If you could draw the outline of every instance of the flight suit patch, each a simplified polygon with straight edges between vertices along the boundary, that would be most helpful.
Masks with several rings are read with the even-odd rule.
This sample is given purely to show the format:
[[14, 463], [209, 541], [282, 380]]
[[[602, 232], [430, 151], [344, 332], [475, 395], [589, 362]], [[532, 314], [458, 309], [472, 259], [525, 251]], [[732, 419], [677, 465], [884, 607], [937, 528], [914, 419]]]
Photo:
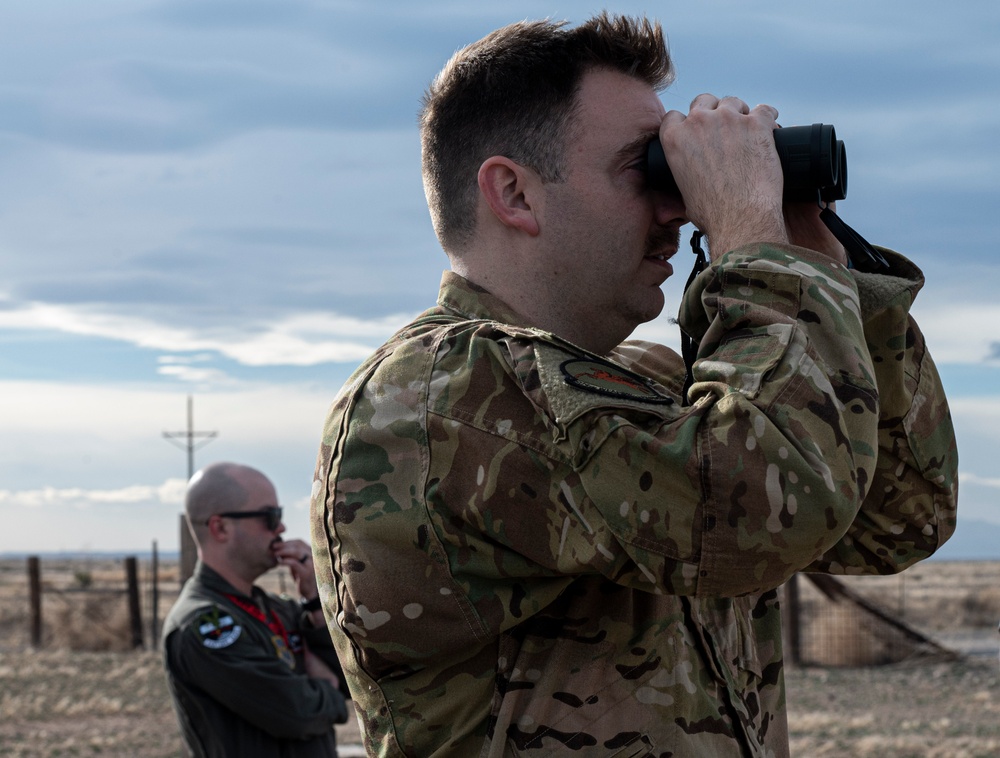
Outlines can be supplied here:
[[222, 649], [228, 647], [237, 641], [241, 634], [243, 628], [236, 623], [230, 614], [221, 615], [216, 611], [215, 613], [203, 615], [197, 630], [204, 646], [211, 649]]
[[673, 400], [661, 392], [647, 379], [612, 363], [591, 357], [589, 358], [575, 358], [562, 362], [560, 368], [567, 384], [582, 390], [607, 396], [658, 404], [672, 404]]

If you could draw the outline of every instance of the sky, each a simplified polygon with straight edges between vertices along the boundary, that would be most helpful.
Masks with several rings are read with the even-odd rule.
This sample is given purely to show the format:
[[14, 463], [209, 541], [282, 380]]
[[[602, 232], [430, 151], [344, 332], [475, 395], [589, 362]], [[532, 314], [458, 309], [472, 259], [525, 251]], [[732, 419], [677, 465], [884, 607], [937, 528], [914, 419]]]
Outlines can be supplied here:
[[[709, 92], [777, 106], [782, 124], [832, 123], [847, 147], [850, 181], [839, 213], [870, 241], [901, 251], [924, 270], [928, 280], [914, 307], [949, 393], [960, 450], [960, 528], [941, 558], [1000, 558], [1000, 254], [1000, 97], [1000, 3], [844, 0], [834, 5], [788, 0], [722, 0], [635, 2], [463, 2], [255, 0], [38, 0], [0, 5], [0, 520], [0, 552], [119, 551], [177, 550], [187, 454], [163, 434], [186, 431], [189, 396], [199, 437], [196, 468], [219, 459], [249, 463], [271, 476], [286, 510], [287, 536], [308, 536], [308, 497], [323, 418], [339, 387], [363, 358], [406, 321], [433, 303], [446, 260], [433, 234], [421, 186], [416, 116], [423, 91], [452, 52], [505, 24], [528, 17], [583, 21], [600, 10], [649, 15], [664, 23], [678, 78], [662, 96], [666, 108], [685, 111], [694, 95]], [[687, 271], [675, 260], [679, 273], [664, 286], [668, 305], [662, 317], [635, 335], [678, 345], [674, 316]]]

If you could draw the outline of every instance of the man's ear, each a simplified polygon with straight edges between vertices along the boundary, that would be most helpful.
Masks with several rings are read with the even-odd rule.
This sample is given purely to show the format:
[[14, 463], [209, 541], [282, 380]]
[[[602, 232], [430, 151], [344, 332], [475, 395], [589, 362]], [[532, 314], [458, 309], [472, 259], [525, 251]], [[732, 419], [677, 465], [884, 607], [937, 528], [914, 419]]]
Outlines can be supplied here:
[[498, 220], [506, 226], [536, 237], [540, 230], [537, 215], [539, 208], [535, 201], [540, 182], [535, 172], [503, 156], [492, 156], [484, 161], [478, 172], [478, 185], [487, 205]]
[[225, 521], [226, 519], [210, 517], [206, 525], [211, 536], [216, 542], [224, 542], [228, 540], [229, 536], [229, 529]]

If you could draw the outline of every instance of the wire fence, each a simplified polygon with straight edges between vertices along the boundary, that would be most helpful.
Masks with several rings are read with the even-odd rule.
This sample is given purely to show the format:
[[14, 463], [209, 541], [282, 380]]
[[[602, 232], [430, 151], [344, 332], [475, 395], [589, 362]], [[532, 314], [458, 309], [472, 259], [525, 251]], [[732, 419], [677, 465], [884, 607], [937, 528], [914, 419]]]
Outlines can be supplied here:
[[[148, 556], [102, 557], [46, 557], [30, 556], [25, 559], [0, 559], [0, 650], [20, 650], [26, 647], [97, 651], [120, 651], [157, 648], [162, 622], [179, 595], [182, 584], [178, 560], [160, 561], [154, 547]], [[258, 580], [265, 589], [282, 594], [294, 586], [284, 567], [270, 571]]]
[[[947, 572], [936, 571], [933, 563], [923, 563], [904, 574], [886, 577], [839, 577], [800, 575], [783, 588], [782, 609], [788, 663], [819, 666], [867, 666], [893, 663], [917, 657], [954, 655], [947, 643], [958, 632], [977, 630], [995, 644], [1000, 611], [1000, 562], [983, 562], [951, 565]], [[159, 562], [154, 549], [150, 556], [116, 558], [29, 558], [25, 561], [0, 560], [0, 650], [19, 650], [28, 646], [82, 650], [156, 649], [163, 618], [175, 602], [181, 587], [179, 561]], [[285, 568], [277, 568], [258, 580], [268, 590], [281, 593], [293, 586]]]
[[161, 572], [154, 550], [153, 557], [142, 559], [136, 557], [80, 559], [56, 558], [43, 560], [36, 556], [29, 556], [16, 571], [11, 561], [4, 561], [0, 573], [0, 649], [18, 649], [26, 646], [66, 648], [76, 650], [108, 650], [155, 649], [157, 642], [162, 612], [173, 604], [180, 589], [176, 569]]

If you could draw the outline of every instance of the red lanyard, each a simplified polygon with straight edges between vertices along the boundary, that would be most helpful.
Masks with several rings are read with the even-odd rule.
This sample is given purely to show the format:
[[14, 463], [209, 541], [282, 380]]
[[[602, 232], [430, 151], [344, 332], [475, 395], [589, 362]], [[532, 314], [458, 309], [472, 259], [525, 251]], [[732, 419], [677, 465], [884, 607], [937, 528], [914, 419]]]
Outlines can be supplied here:
[[226, 596], [238, 606], [259, 621], [265, 624], [271, 631], [274, 634], [281, 637], [284, 641], [287, 649], [292, 650], [288, 634], [283, 624], [276, 614], [269, 607], [267, 616], [257, 604], [235, 595], [227, 594]]

